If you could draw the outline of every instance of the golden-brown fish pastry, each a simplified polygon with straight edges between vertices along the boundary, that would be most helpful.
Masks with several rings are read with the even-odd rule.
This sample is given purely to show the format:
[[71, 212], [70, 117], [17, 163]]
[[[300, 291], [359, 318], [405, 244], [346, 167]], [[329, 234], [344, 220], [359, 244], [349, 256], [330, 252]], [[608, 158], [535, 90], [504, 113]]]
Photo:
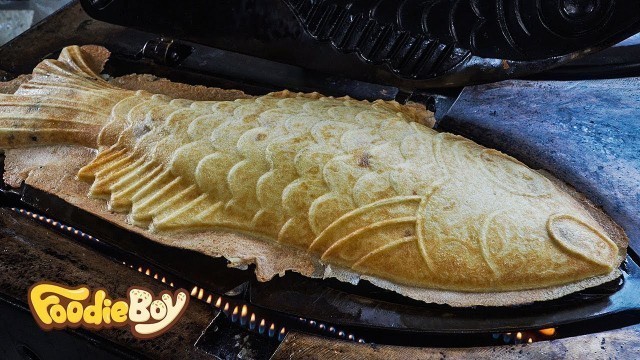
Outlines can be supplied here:
[[86, 62], [80, 47], [66, 47], [58, 60], [45, 60], [34, 69], [33, 78], [11, 95], [0, 95], [0, 148], [68, 143], [98, 148], [98, 156], [78, 172], [78, 178], [92, 184], [89, 197], [106, 199], [112, 211], [129, 213], [129, 222], [153, 232], [185, 232], [204, 229], [225, 229], [303, 249], [325, 263], [398, 284], [421, 288], [468, 292], [494, 292], [539, 289], [615, 273], [626, 251], [625, 238], [616, 244], [584, 206], [545, 177], [511, 157], [452, 134], [440, 133], [420, 124], [416, 110], [393, 102], [369, 102], [284, 92], [233, 101], [188, 101], [141, 91], [122, 90], [107, 83]]

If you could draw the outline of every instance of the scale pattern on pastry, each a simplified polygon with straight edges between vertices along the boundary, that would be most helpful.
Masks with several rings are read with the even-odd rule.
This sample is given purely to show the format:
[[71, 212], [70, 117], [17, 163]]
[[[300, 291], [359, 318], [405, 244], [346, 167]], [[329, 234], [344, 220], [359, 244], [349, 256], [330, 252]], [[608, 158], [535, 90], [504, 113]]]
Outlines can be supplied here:
[[13, 95], [0, 95], [0, 148], [66, 143], [98, 148], [98, 156], [78, 172], [78, 179], [91, 183], [89, 197], [105, 199], [111, 211], [128, 213], [129, 222], [153, 232], [225, 229], [308, 250], [324, 262], [400, 284], [435, 289], [478, 292], [532, 289], [564, 284], [615, 271], [621, 251], [584, 207], [546, 178], [512, 158], [456, 135], [437, 132], [419, 123], [418, 111], [395, 102], [367, 101], [283, 92], [233, 101], [189, 101], [141, 91], [122, 90], [107, 83], [90, 66], [79, 47], [65, 47], [58, 60], [45, 60], [34, 69], [33, 78]]

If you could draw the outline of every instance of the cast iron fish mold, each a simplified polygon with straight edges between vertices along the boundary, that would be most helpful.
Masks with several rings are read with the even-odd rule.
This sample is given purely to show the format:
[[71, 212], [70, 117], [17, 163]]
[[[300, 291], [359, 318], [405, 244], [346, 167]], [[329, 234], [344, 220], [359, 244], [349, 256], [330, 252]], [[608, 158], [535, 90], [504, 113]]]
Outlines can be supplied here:
[[612, 44], [639, 30], [640, 1], [570, 0], [538, 0], [534, 1], [514, 0], [381, 0], [377, 1], [359, 0], [285, 0], [309, 33], [317, 40], [330, 42], [337, 50], [348, 53], [355, 52], [365, 61], [385, 65], [399, 76], [417, 79], [433, 78], [486, 59], [501, 59], [505, 71], [512, 65], [506, 61], [552, 63], [551, 58], [568, 56], [572, 57]]

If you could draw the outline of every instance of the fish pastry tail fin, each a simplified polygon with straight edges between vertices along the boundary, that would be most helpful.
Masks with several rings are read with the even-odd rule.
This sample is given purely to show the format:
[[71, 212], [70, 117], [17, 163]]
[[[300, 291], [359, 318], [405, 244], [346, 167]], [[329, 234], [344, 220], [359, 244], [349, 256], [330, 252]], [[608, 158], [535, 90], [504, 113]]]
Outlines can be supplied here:
[[[76, 144], [96, 148], [97, 137], [102, 127], [110, 118], [111, 110], [119, 100], [131, 95], [131, 92], [114, 87], [104, 80], [99, 74], [109, 54], [103, 48], [70, 46], [63, 49], [58, 59], [47, 59], [38, 64], [33, 71], [31, 79], [21, 85], [14, 94], [0, 94], [0, 149], [59, 144]], [[92, 54], [91, 48], [98, 50], [102, 49], [103, 53]]]

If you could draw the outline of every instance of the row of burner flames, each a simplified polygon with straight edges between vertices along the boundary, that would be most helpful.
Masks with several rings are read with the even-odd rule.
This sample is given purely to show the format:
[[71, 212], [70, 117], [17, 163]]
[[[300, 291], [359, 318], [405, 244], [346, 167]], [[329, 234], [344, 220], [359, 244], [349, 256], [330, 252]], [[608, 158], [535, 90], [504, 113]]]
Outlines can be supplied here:
[[[261, 335], [278, 342], [282, 341], [290, 329], [361, 343], [368, 343], [365, 339], [335, 326], [310, 319], [299, 317], [295, 318], [287, 315], [276, 314], [271, 311], [255, 307], [245, 301], [210, 291], [181, 279], [174, 279], [170, 276], [157, 271], [150, 264], [140, 265], [118, 259], [119, 263], [148, 276], [172, 288], [191, 288], [190, 294], [192, 298], [205, 302], [222, 312], [231, 323], [251, 332]], [[492, 338], [496, 344], [521, 344], [553, 339], [557, 337], [556, 327], [534, 330], [524, 330], [516, 332], [498, 333], [493, 333]], [[102, 243], [97, 238], [80, 230], [34, 212], [19, 208], [11, 207], [12, 211], [37, 221], [55, 230], [74, 238], [94, 243]]]

